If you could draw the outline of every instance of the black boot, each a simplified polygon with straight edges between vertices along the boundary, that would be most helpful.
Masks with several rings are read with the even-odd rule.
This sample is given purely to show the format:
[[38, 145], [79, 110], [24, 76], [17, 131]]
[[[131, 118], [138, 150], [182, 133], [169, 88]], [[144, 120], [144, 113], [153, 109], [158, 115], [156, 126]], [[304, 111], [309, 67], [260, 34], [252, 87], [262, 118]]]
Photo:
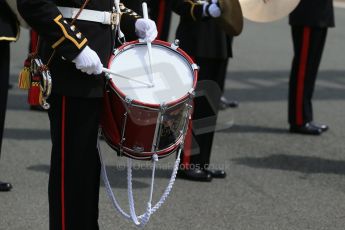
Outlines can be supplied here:
[[311, 125], [322, 130], [322, 132], [324, 132], [328, 130], [329, 128], [327, 125], [323, 124], [317, 124], [313, 122], [310, 122]]
[[310, 135], [320, 135], [322, 133], [322, 129], [313, 125], [311, 124], [313, 123], [306, 123], [303, 125], [290, 125], [290, 132], [292, 133], [296, 133]]
[[177, 177], [190, 180], [197, 181], [210, 182], [212, 179], [212, 177], [210, 173], [201, 169], [182, 169], [178, 171], [177, 176]]
[[205, 169], [203, 170], [209, 173], [210, 173], [213, 178], [225, 178], [226, 176], [226, 172], [223, 170], [209, 169]]
[[12, 189], [12, 185], [11, 184], [6, 182], [1, 182], [0, 180], [0, 192], [3, 191], [10, 191]]

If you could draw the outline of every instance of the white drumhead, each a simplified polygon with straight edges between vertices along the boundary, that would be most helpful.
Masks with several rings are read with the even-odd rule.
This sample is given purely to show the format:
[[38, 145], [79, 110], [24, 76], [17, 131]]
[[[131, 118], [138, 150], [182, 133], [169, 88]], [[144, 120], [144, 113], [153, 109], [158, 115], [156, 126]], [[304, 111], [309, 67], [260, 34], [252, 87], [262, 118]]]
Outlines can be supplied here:
[[150, 87], [140, 82], [149, 83], [150, 81], [149, 72], [149, 59], [146, 45], [136, 44], [129, 47], [124, 51], [115, 56], [109, 67], [113, 72], [131, 79], [129, 80], [119, 76], [113, 75], [110, 76], [115, 86], [121, 90], [123, 94], [132, 99], [140, 101], [144, 103], [157, 104], [168, 103], [176, 100], [186, 95], [193, 86], [193, 71], [189, 62], [182, 56], [170, 49], [161, 45], [152, 44], [152, 60], [153, 80], [154, 86]]

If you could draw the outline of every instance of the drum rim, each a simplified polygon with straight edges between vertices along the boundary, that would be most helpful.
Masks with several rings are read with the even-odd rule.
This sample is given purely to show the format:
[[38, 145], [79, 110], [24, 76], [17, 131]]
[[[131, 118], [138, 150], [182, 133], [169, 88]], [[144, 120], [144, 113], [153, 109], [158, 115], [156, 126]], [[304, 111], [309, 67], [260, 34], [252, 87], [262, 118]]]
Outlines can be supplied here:
[[178, 138], [176, 142], [163, 149], [159, 150], [155, 152], [137, 152], [132, 149], [128, 147], [123, 146], [122, 153], [120, 153], [120, 147], [114, 144], [109, 140], [107, 135], [105, 134], [103, 128], [102, 130], [102, 135], [109, 146], [119, 154], [121, 154], [130, 158], [137, 160], [151, 160], [154, 153], [156, 153], [159, 159], [161, 159], [169, 156], [179, 147], [183, 140], [183, 136], [182, 135]]
[[[198, 69], [194, 69], [191, 67], [191, 68], [193, 72], [193, 83], [191, 88], [190, 91], [183, 96], [177, 99], [164, 104], [164, 106], [168, 106], [168, 107], [172, 105], [181, 103], [189, 99], [191, 95], [189, 94], [193, 93], [196, 87], [198, 76]], [[174, 51], [180, 55], [188, 61], [188, 62], [192, 67], [195, 63], [196, 64], [193, 60], [186, 52], [179, 48], [175, 49], [171, 48], [172, 43], [167, 42], [160, 40], [154, 40], [151, 44], [159, 45], [163, 46], [169, 49]], [[123, 51], [131, 46], [141, 44], [139, 45], [144, 45], [138, 40], [133, 40], [135, 41], [128, 42], [119, 47], [115, 50], [113, 55], [111, 56], [108, 64], [108, 68], [110, 68], [111, 63], [114, 58], [118, 55], [122, 53]], [[140, 106], [158, 109], [162, 108], [162, 104], [152, 103], [147, 103], [134, 99], [132, 100], [131, 101], [131, 105], [138, 105]], [[107, 84], [112, 84], [110, 85], [114, 88], [113, 89], [123, 101], [126, 101], [126, 96], [123, 92], [123, 91], [118, 88], [110, 78]]]

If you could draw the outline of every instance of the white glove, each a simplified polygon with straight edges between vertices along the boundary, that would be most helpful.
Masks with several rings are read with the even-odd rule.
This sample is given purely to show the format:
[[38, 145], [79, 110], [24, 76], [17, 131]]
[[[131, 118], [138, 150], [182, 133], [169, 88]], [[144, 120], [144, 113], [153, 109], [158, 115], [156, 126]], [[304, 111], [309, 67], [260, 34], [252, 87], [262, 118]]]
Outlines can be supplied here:
[[145, 19], [141, 18], [135, 22], [135, 28], [137, 36], [147, 42], [151, 42], [157, 37], [158, 33], [157, 28], [155, 22], [149, 19]]
[[218, 0], [211, 0], [211, 2], [205, 2], [203, 5], [203, 16], [206, 17], [211, 17], [216, 18], [221, 16], [221, 10], [218, 3]]
[[101, 62], [99, 57], [98, 57], [97, 53], [88, 46], [86, 46], [81, 52], [72, 62], [74, 62], [76, 66], [77, 69], [81, 70], [81, 71], [90, 75], [93, 74], [99, 74], [102, 72], [102, 68], [103, 66]]

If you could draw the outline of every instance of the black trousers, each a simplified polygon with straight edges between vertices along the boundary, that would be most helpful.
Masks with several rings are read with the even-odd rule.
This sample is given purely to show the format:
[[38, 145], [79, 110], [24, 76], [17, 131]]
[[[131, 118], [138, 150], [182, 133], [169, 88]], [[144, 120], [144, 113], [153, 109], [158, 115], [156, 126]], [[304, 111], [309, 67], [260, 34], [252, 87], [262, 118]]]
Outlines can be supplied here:
[[327, 28], [292, 26], [292, 35], [294, 50], [294, 56], [290, 76], [289, 88], [288, 119], [290, 125], [302, 125], [313, 120], [312, 99], [316, 79], [322, 55], [327, 35]]
[[98, 230], [98, 209], [100, 178], [100, 164], [97, 146], [98, 131], [102, 102], [102, 98], [77, 98], [58, 95], [52, 95], [49, 99], [51, 106], [49, 112], [52, 146], [50, 174], [49, 177], [49, 204], [50, 230], [71, 230], [75, 229], [92, 230]]
[[196, 57], [195, 60], [200, 67], [196, 92], [196, 96], [194, 100], [194, 110], [185, 141], [185, 147], [181, 159], [181, 167], [191, 168], [207, 168], [210, 162], [211, 151], [217, 118], [219, 102], [224, 86], [224, 82], [228, 63], [228, 59], [200, 58]]
[[1, 155], [1, 151], [3, 135], [5, 119], [7, 102], [8, 92], [9, 80], [10, 52], [10, 46], [8, 41], [0, 41], [0, 48], [1, 52], [0, 59], [0, 157]]

